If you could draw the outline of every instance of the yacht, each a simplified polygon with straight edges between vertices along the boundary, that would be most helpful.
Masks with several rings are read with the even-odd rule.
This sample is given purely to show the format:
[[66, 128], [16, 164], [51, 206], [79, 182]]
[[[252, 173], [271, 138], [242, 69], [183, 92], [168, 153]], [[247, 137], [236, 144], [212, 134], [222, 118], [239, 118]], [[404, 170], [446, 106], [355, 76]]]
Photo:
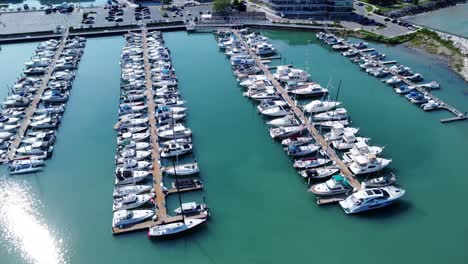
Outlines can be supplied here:
[[155, 211], [151, 210], [121, 210], [119, 211], [114, 212], [113, 216], [112, 227], [124, 228], [124, 227], [138, 223], [142, 222], [153, 217]]
[[186, 176], [195, 174], [199, 173], [199, 168], [197, 163], [188, 163], [186, 164], [178, 165], [174, 167], [174, 166], [164, 168], [164, 172], [169, 175], [173, 175], [177, 174], [179, 176]]
[[262, 56], [267, 56], [276, 54], [276, 49], [270, 43], [264, 42], [260, 44], [253, 48], [253, 50], [257, 55]]
[[373, 154], [368, 154], [370, 155], [365, 155], [353, 156], [353, 161], [350, 163], [349, 168], [355, 175], [370, 173], [378, 171], [384, 168], [390, 164], [392, 160], [382, 158], [378, 158]]
[[347, 193], [351, 191], [352, 191], [352, 187], [348, 180], [344, 177], [341, 175], [337, 175], [330, 177], [332, 178], [323, 183], [316, 184], [311, 186], [309, 190], [310, 191], [319, 196], [328, 196], [339, 195]]
[[186, 138], [191, 136], [191, 130], [182, 126], [176, 126], [171, 129], [169, 129], [162, 131], [158, 133], [158, 136], [164, 139], [175, 139]]
[[320, 147], [314, 144], [310, 144], [306, 145], [299, 145], [301, 146], [293, 145], [285, 148], [285, 150], [289, 156], [296, 157], [300, 156], [304, 156], [309, 155], [319, 150], [321, 148]]
[[310, 143], [310, 142], [314, 141], [313, 137], [288, 137], [290, 138], [283, 139], [281, 143], [284, 146], [298, 146]]
[[311, 169], [307, 169], [299, 171], [299, 173], [302, 177], [306, 178], [317, 179], [322, 179], [327, 178], [339, 172], [340, 170], [337, 166], [331, 165], [333, 166], [328, 166]]
[[343, 119], [345, 120], [326, 121], [318, 122], [314, 122], [313, 125], [316, 126], [320, 127], [324, 129], [330, 129], [336, 124], [341, 124], [346, 127], [350, 125], [351, 121], [347, 119]]
[[172, 144], [167, 147], [164, 148], [161, 153], [160, 156], [164, 158], [168, 158], [172, 157], [179, 156], [186, 154], [192, 151], [192, 144]]
[[292, 115], [287, 115], [285, 116], [280, 118], [274, 119], [268, 122], [267, 121], [267, 125], [274, 127], [291, 126], [295, 126], [300, 124], [298, 120]]
[[291, 114], [291, 111], [282, 106], [274, 106], [272, 107], [264, 108], [260, 110], [260, 113], [266, 116], [273, 117], [278, 117], [285, 116]]
[[206, 204], [198, 204], [195, 202], [191, 202], [187, 203], [182, 203], [182, 206], [175, 209], [174, 212], [177, 214], [181, 214], [188, 215], [195, 214], [208, 210], [208, 208]]
[[354, 144], [354, 145], [349, 151], [344, 153], [343, 156], [343, 160], [345, 163], [349, 163], [353, 161], [353, 157], [361, 155], [369, 155], [371, 154], [376, 155], [380, 154], [383, 150], [383, 147], [373, 146], [368, 146], [366, 142], [361, 141]]
[[406, 85], [406, 84], [404, 85], [400, 85], [399, 87], [395, 88], [394, 89], [396, 93], [401, 94], [406, 94], [411, 92], [417, 87]]
[[115, 198], [114, 200], [113, 207], [113, 211], [125, 210], [132, 209], [140, 207], [144, 205], [152, 199], [151, 195], [147, 194], [128, 194], [121, 197]]
[[310, 158], [306, 159], [294, 160], [294, 168], [299, 169], [306, 169], [318, 167], [322, 166], [329, 162], [331, 160], [319, 158]]
[[365, 188], [369, 188], [382, 187], [392, 185], [396, 183], [396, 178], [394, 174], [393, 173], [389, 173], [389, 174], [375, 178], [370, 179], [363, 182], [363, 186], [367, 187]]
[[282, 139], [284, 138], [293, 136], [298, 134], [302, 132], [305, 128], [305, 127], [301, 125], [302, 126], [289, 126], [285, 127], [271, 128], [269, 129], [270, 135], [273, 139]]
[[342, 102], [328, 101], [314, 100], [312, 101], [303, 107], [304, 110], [309, 113], [317, 113], [321, 112], [328, 111], [342, 104], [340, 103]]
[[324, 135], [324, 139], [328, 141], [333, 141], [342, 139], [345, 133], [350, 133], [354, 134], [358, 133], [359, 129], [358, 128], [346, 127], [345, 127], [341, 124], [335, 124], [332, 128], [330, 132], [329, 132]]
[[433, 81], [428, 83], [422, 84], [420, 84], [419, 87], [429, 89], [438, 89], [440, 88], [440, 84], [435, 81]]
[[152, 190], [152, 186], [148, 185], [130, 185], [126, 186], [118, 187], [114, 190], [113, 195], [113, 197], [118, 198], [118, 197], [122, 197], [130, 194], [134, 194], [136, 195], [144, 193], [149, 192]]
[[433, 100], [429, 100], [428, 102], [422, 104], [421, 107], [424, 111], [428, 111], [442, 108], [444, 105]]
[[349, 117], [347, 113], [346, 109], [342, 108], [338, 108], [338, 109], [331, 111], [329, 111], [322, 113], [314, 115], [313, 117], [315, 121], [334, 121], [339, 120], [346, 119]]
[[289, 92], [294, 96], [302, 97], [315, 96], [320, 96], [324, 94], [328, 93], [328, 89], [324, 88], [318, 84], [314, 83], [308, 85], [304, 87], [299, 87], [292, 90]]
[[148, 237], [168, 237], [175, 236], [180, 234], [185, 233], [198, 227], [205, 223], [207, 220], [206, 218], [198, 219], [185, 219], [181, 222], [176, 222], [174, 223], [157, 225], [149, 228]]
[[384, 187], [374, 188], [360, 190], [346, 198], [345, 200], [339, 202], [346, 214], [352, 214], [375, 209], [387, 206], [394, 202], [396, 200], [400, 198], [405, 194], [405, 190], [394, 186], [388, 186]]
[[336, 149], [340, 150], [344, 150], [353, 148], [356, 144], [360, 142], [364, 142], [364, 143], [370, 140], [369, 138], [357, 137], [356, 137], [354, 133], [350, 132], [345, 132], [342, 137], [342, 138], [338, 140], [334, 140], [331, 145]]

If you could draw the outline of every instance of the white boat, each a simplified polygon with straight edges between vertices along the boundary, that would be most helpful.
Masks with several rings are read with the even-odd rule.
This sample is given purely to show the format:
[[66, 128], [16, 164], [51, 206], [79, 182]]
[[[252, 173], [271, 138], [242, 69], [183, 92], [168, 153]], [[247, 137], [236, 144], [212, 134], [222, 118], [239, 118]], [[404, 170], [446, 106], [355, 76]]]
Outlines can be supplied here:
[[182, 126], [176, 126], [173, 128], [162, 131], [158, 133], [158, 136], [164, 139], [176, 139], [190, 137], [191, 135], [191, 130], [181, 125]]
[[121, 142], [122, 143], [118, 145], [126, 149], [143, 150], [147, 150], [150, 148], [151, 144], [147, 142], [137, 142], [129, 140]]
[[135, 159], [130, 159], [132, 158], [128, 159], [124, 159], [123, 162], [124, 163], [119, 164], [119, 168], [127, 169], [140, 170], [152, 169], [152, 165], [153, 163], [149, 161], [138, 161]]
[[309, 96], [315, 96], [322, 95], [326, 93], [328, 93], [328, 89], [324, 88], [318, 84], [316, 83], [312, 83], [314, 84], [310, 84], [304, 87], [299, 87], [289, 91], [290, 93], [296, 96], [302, 97]]
[[187, 138], [180, 138], [173, 140], [165, 141], [161, 141], [160, 144], [161, 146], [166, 147], [172, 144], [190, 144], [191, 142], [191, 138], [189, 137]]
[[[116, 156], [117, 160], [126, 159], [130, 158], [133, 159], [137, 160], [137, 161], [145, 159], [151, 156], [151, 151], [147, 150], [139, 150], [129, 149], [125, 149], [120, 152], [120, 156]], [[121, 163], [123, 162], [119, 162], [117, 163]]]
[[267, 75], [254, 75], [246, 78], [239, 83], [240, 86], [247, 87], [254, 85], [255, 85], [256, 82], [261, 81], [266, 81], [269, 79], [265, 76]]
[[120, 185], [135, 184], [140, 182], [146, 179], [147, 176], [144, 175], [140, 176], [132, 176], [132, 174], [128, 175], [125, 175], [129, 177], [116, 177], [115, 184], [116, 185]]
[[354, 145], [349, 151], [344, 153], [343, 156], [343, 160], [345, 163], [349, 163], [353, 161], [353, 157], [361, 155], [369, 155], [371, 154], [376, 155], [380, 154], [383, 150], [383, 147], [373, 146], [368, 146], [366, 142], [358, 142], [354, 144]]
[[424, 111], [428, 111], [438, 109], [443, 107], [444, 105], [433, 100], [429, 100], [428, 102], [423, 104], [420, 106]]
[[127, 194], [127, 195], [117, 198], [114, 199], [113, 206], [113, 211], [124, 210], [133, 209], [142, 206], [151, 200], [152, 196], [147, 194]]
[[174, 175], [176, 174], [179, 176], [186, 176], [195, 174], [199, 173], [199, 168], [197, 163], [190, 163], [186, 164], [178, 165], [174, 167], [173, 166], [164, 168], [164, 172], [170, 175]]
[[330, 161], [331, 160], [319, 158], [308, 158], [310, 159], [305, 159], [295, 160], [294, 163], [294, 168], [299, 169], [306, 169], [318, 167], [324, 165]]
[[330, 129], [336, 124], [341, 124], [345, 126], [348, 126], [351, 122], [347, 119], [343, 120], [328, 121], [318, 122], [314, 122], [313, 125], [321, 127], [325, 129]]
[[114, 212], [113, 216], [112, 227], [124, 228], [124, 227], [138, 223], [142, 222], [153, 217], [155, 211], [151, 210], [121, 210], [119, 211]]
[[354, 147], [356, 143], [362, 142], [366, 142], [370, 140], [369, 138], [360, 137], [356, 137], [354, 133], [350, 132], [345, 132], [342, 137], [342, 138], [338, 140], [333, 140], [332, 145], [335, 149], [342, 150], [350, 149]]
[[392, 160], [388, 159], [381, 158], [377, 158], [374, 154], [370, 154], [368, 155], [364, 155], [354, 156], [352, 161], [349, 166], [349, 168], [355, 175], [370, 173], [378, 171], [384, 168], [390, 164]]
[[306, 145], [303, 145], [299, 146], [295, 145], [287, 147], [285, 149], [288, 155], [293, 157], [304, 156], [309, 155], [319, 150], [321, 148], [320, 147], [314, 144], [310, 144]]
[[201, 225], [206, 222], [207, 218], [204, 218], [200, 219], [186, 219], [182, 222], [178, 222], [167, 224], [158, 225], [149, 228], [148, 235], [150, 237], [168, 237], [178, 235], [182, 233], [185, 233]]
[[0, 139], [6, 139], [11, 137], [12, 135], [13, 137], [13, 133], [7, 132], [0, 132]]
[[270, 136], [274, 139], [282, 139], [284, 138], [293, 136], [298, 134], [302, 132], [305, 128], [305, 126], [289, 126], [285, 127], [271, 128], [269, 130]]
[[292, 115], [288, 115], [283, 117], [271, 120], [272, 121], [267, 122], [267, 125], [275, 127], [290, 126], [295, 126], [300, 124], [298, 120]]
[[440, 84], [435, 81], [433, 81], [431, 82], [423, 84], [421, 84], [418, 86], [422, 88], [433, 89], [438, 89], [440, 88]]
[[113, 195], [113, 197], [122, 197], [126, 195], [133, 194], [139, 194], [148, 192], [152, 190], [152, 186], [148, 185], [129, 185], [127, 186], [118, 187], [114, 190]]
[[205, 205], [207, 204], [198, 204], [195, 202], [191, 202], [187, 203], [182, 203], [182, 206], [175, 209], [174, 212], [177, 214], [181, 214], [183, 213], [185, 215], [196, 214], [207, 210], [209, 208]]
[[163, 149], [160, 155], [161, 157], [166, 158], [178, 156], [186, 154], [192, 151], [192, 144], [171, 144]]
[[303, 170], [299, 171], [299, 173], [302, 177], [306, 178], [317, 179], [321, 179], [329, 177], [339, 172], [340, 170], [338, 167], [334, 166], [324, 166], [326, 167], [322, 167], [316, 168]]
[[33, 167], [38, 167], [43, 166], [45, 165], [45, 161], [43, 159], [39, 159], [34, 157], [28, 157], [24, 158], [14, 159], [14, 160], [10, 162], [9, 167], [10, 169], [22, 165], [30, 165]]
[[291, 112], [291, 111], [282, 106], [273, 106], [275, 107], [271, 107], [264, 109], [262, 109], [261, 108], [260, 113], [266, 116], [272, 117], [276, 117], [285, 116], [292, 113]]
[[9, 168], [9, 172], [11, 175], [22, 174], [32, 173], [36, 172], [41, 171], [43, 167], [38, 166], [34, 166], [31, 164], [22, 164], [24, 165], [19, 165], [12, 167]]
[[311, 142], [314, 141], [313, 137], [291, 137], [289, 138], [283, 139], [281, 143], [284, 146], [297, 146], [306, 144]]
[[347, 113], [346, 109], [342, 108], [338, 108], [338, 109], [331, 111], [329, 111], [322, 113], [314, 115], [313, 117], [315, 121], [334, 121], [339, 120], [346, 119], [349, 117]]
[[405, 194], [405, 190], [394, 186], [386, 186], [377, 188], [363, 189], [356, 192], [351, 195], [344, 200], [339, 202], [346, 214], [352, 214], [375, 209], [384, 207], [389, 205], [396, 200], [400, 198]]
[[326, 196], [339, 195], [344, 194], [352, 190], [352, 186], [351, 185], [347, 179], [341, 175], [335, 175], [330, 179], [323, 183], [312, 185], [309, 191], [319, 196]]
[[346, 127], [345, 127], [341, 124], [334, 124], [332, 128], [330, 132], [329, 132], [324, 135], [324, 139], [328, 141], [333, 141], [342, 139], [345, 133], [350, 133], [354, 135], [354, 134], [358, 133], [359, 129], [358, 128]]
[[303, 107], [306, 112], [311, 113], [317, 113], [321, 112], [328, 111], [342, 104], [340, 103], [342, 102], [329, 101], [325, 101], [315, 100], [313, 101], [312, 101]]

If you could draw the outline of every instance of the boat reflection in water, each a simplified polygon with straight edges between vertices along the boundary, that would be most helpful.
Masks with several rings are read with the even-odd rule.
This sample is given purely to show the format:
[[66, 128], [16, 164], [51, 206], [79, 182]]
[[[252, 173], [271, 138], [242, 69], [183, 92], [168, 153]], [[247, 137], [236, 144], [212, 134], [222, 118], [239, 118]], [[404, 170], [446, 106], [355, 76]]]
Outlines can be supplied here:
[[0, 236], [2, 236], [2, 241], [9, 241], [1, 244], [10, 251], [17, 251], [27, 262], [41, 264], [67, 263], [68, 261], [64, 258], [65, 253], [63, 249], [62, 241], [57, 239], [46, 224], [44, 224], [37, 209], [41, 206], [40, 202], [32, 195], [28, 182], [17, 179], [8, 178], [4, 175], [0, 175]]

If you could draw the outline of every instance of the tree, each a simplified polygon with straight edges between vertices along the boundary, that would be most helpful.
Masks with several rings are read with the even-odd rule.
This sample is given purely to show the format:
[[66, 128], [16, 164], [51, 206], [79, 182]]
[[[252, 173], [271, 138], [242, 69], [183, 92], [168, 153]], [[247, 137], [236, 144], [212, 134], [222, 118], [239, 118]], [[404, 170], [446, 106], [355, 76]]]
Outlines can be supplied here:
[[217, 12], [223, 12], [228, 11], [229, 8], [231, 3], [230, 4], [230, 0], [214, 0], [213, 5], [213, 9]]
[[173, 0], [162, 0], [162, 8], [164, 9], [165, 4], [167, 6], [172, 4], [173, 2]]

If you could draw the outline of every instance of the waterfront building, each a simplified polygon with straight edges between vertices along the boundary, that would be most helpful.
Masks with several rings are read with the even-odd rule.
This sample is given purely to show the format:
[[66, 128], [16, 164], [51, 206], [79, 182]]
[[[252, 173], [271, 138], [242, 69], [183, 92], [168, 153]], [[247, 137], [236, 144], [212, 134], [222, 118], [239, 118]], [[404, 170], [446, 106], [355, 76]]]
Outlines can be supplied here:
[[321, 19], [330, 17], [335, 18], [345, 17], [352, 13], [353, 7], [353, 0], [263, 0], [269, 10], [270, 11], [278, 16], [290, 18], [312, 18]]

